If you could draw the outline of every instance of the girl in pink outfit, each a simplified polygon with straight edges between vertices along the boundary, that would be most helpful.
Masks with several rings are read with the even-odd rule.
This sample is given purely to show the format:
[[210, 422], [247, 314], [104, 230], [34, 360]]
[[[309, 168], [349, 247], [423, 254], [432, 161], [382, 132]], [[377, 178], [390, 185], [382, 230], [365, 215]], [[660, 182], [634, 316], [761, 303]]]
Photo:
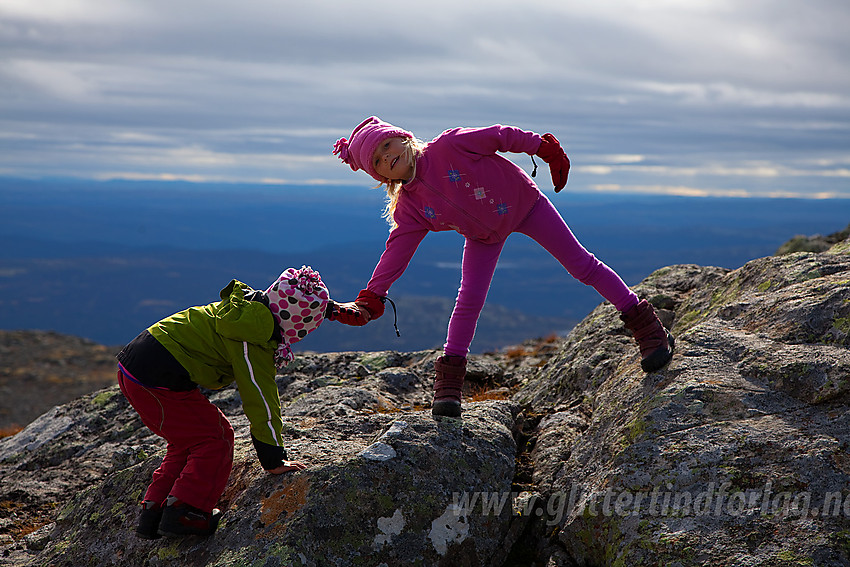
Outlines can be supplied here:
[[555, 207], [522, 169], [496, 152], [524, 153], [539, 156], [549, 165], [556, 193], [566, 185], [570, 162], [553, 134], [541, 135], [502, 124], [483, 128], [456, 128], [447, 130], [427, 144], [416, 139], [413, 134], [372, 116], [357, 126], [349, 139], [342, 138], [334, 145], [334, 153], [355, 171], [361, 169], [386, 187], [388, 201], [385, 216], [392, 228], [385, 249], [366, 287], [354, 302], [343, 304], [335, 318], [349, 325], [362, 325], [382, 314], [388, 289], [403, 273], [421, 241], [429, 231], [455, 230], [465, 237], [461, 281], [442, 356], [437, 358], [433, 415], [460, 416], [460, 398], [469, 347], [505, 240], [512, 232], [520, 232], [535, 240], [555, 257], [575, 279], [593, 287], [620, 312], [626, 327], [632, 331], [641, 353], [643, 370], [650, 372], [660, 369], [672, 358], [673, 339], [659, 321], [651, 304], [638, 298], [612, 269], [596, 258], [579, 243]]

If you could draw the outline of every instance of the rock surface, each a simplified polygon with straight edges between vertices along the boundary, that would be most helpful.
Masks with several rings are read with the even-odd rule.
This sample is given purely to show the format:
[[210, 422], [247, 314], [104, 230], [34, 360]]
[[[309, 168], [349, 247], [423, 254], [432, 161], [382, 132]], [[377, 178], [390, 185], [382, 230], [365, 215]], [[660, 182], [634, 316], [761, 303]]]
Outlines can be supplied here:
[[850, 565], [850, 239], [820, 253], [797, 253], [755, 260], [736, 270], [684, 265], [659, 269], [635, 289], [652, 302], [677, 339], [674, 360], [658, 373], [642, 373], [636, 348], [611, 305], [600, 305], [562, 341], [537, 341], [471, 359], [463, 420], [433, 420], [427, 408], [435, 352], [303, 354], [278, 378], [291, 457], [308, 462], [308, 470], [279, 477], [263, 473], [253, 454], [236, 390], [211, 393], [237, 429], [237, 453], [232, 477], [219, 506], [226, 512], [220, 530], [210, 539], [143, 541], [132, 535], [137, 502], [162, 455], [163, 443], [142, 426], [115, 386], [53, 409], [20, 433], [0, 441], [0, 534], [6, 533], [0, 565], [408, 565], [531, 566]]
[[561, 351], [513, 397], [545, 416], [534, 431], [534, 484], [557, 527], [557, 536], [546, 543], [557, 565], [850, 565], [850, 410], [850, 240], [823, 254], [795, 254], [756, 260], [735, 271], [681, 265], [657, 271], [637, 287], [638, 294], [652, 299], [677, 338], [676, 355], [666, 370], [642, 376], [636, 357], [610, 306], [600, 306], [571, 333]]

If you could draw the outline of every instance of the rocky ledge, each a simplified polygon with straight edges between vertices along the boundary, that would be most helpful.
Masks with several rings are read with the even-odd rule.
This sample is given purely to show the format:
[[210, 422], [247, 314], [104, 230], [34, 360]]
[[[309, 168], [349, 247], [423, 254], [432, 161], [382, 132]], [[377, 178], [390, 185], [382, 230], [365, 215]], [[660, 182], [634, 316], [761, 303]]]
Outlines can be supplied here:
[[163, 443], [144, 428], [115, 386], [52, 409], [16, 435], [0, 441], [0, 564], [15, 565], [285, 566], [424, 565], [483, 566], [850, 565], [850, 239], [819, 253], [796, 253], [755, 260], [734, 271], [683, 264], [658, 270], [636, 287], [637, 294], [650, 299], [678, 339], [672, 363], [657, 373], [643, 374], [634, 344], [611, 306], [602, 304], [563, 339], [532, 341], [505, 351], [472, 357], [463, 419], [435, 421], [427, 409], [435, 352], [303, 354], [278, 377], [291, 456], [311, 465], [303, 472], [282, 476], [264, 474], [254, 457], [236, 389], [210, 393], [238, 431], [235, 470], [220, 504], [225, 518], [214, 537], [145, 541], [132, 534], [140, 496], [163, 454]]

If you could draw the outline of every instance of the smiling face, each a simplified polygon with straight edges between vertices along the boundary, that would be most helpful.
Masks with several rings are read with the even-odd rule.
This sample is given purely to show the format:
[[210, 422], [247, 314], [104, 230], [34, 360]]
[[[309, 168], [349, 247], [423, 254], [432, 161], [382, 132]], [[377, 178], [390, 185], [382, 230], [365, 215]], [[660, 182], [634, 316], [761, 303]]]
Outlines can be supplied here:
[[375, 151], [372, 157], [372, 164], [377, 174], [389, 181], [394, 181], [398, 180], [407, 181], [413, 176], [413, 165], [406, 157], [406, 151], [405, 138], [399, 137], [392, 137], [381, 141]]

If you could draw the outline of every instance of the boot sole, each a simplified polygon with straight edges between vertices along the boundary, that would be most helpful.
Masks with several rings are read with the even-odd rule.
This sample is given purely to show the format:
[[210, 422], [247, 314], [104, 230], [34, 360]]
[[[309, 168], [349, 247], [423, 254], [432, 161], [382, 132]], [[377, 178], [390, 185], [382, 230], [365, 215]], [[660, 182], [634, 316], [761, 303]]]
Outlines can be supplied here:
[[644, 371], [648, 373], [657, 371], [667, 364], [672, 359], [674, 346], [675, 346], [675, 339], [669, 331], [666, 331], [668, 340], [669, 348], [659, 348], [641, 361], [641, 366]]
[[455, 401], [435, 401], [432, 406], [432, 416], [438, 417], [461, 417], [461, 404]]
[[213, 535], [217, 529], [217, 525], [208, 529], [198, 530], [187, 529], [178, 531], [176, 530], [158, 530], [158, 535], [164, 537], [171, 538], [191, 536], [208, 537]]

